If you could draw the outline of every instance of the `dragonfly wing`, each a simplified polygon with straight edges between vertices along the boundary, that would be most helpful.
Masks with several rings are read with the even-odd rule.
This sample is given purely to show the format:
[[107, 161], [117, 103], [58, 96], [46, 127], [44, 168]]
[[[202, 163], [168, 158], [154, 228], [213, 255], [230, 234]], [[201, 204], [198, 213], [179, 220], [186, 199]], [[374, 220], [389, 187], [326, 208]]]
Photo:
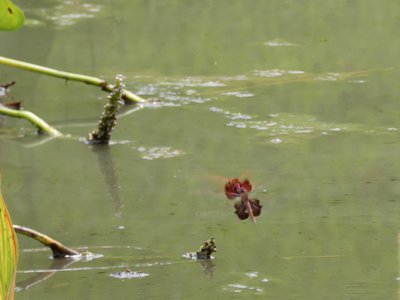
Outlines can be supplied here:
[[237, 203], [234, 205], [235, 209], [235, 214], [237, 214], [238, 218], [242, 220], [244, 220], [248, 218], [249, 216], [249, 214], [243, 202], [242, 201], [238, 203]]
[[262, 206], [259, 199], [251, 199], [249, 200], [253, 213], [254, 216], [259, 216], [261, 213]]

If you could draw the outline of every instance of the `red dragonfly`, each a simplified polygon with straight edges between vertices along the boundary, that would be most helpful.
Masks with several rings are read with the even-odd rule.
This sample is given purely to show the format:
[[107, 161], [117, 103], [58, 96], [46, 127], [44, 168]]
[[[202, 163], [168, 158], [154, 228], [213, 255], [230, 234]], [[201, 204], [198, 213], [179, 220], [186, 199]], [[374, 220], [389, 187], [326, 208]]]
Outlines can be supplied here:
[[255, 217], [259, 216], [261, 213], [262, 206], [259, 199], [250, 199], [248, 195], [252, 190], [252, 185], [248, 179], [241, 180], [237, 178], [233, 178], [228, 180], [225, 184], [225, 194], [229, 200], [230, 199], [240, 198], [240, 202], [236, 203], [234, 206], [236, 210], [235, 212], [240, 220], [244, 220], [250, 217], [255, 224], [256, 222]]

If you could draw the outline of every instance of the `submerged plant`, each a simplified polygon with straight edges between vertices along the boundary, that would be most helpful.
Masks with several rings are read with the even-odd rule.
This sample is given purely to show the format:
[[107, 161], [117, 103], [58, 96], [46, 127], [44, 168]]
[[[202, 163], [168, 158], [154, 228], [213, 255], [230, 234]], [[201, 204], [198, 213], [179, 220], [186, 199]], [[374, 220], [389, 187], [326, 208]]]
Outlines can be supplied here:
[[121, 105], [124, 92], [125, 86], [123, 82], [123, 75], [117, 73], [116, 78], [116, 83], [114, 88], [112, 92], [108, 96], [108, 101], [104, 108], [99, 120], [97, 128], [89, 134], [88, 142], [92, 144], [108, 144], [111, 136], [111, 133], [116, 124], [116, 115]]

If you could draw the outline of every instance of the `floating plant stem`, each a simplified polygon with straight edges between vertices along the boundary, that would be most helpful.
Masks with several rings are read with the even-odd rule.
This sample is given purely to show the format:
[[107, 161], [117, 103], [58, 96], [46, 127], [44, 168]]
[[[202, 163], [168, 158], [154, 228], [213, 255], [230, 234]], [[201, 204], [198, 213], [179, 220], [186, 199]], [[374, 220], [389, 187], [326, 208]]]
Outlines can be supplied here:
[[[64, 80], [79, 81], [88, 84], [97, 86], [106, 91], [111, 92], [114, 90], [115, 86], [108, 83], [104, 80], [99, 78], [76, 73], [72, 73], [58, 70], [42, 66], [8, 58], [0, 56], [0, 64], [2, 64], [26, 70], [44, 74], [51, 76], [66, 79]], [[124, 100], [129, 101], [136, 103], [141, 103], [145, 102], [145, 100], [131, 92], [124, 89]]]
[[79, 255], [79, 252], [73, 249], [67, 247], [61, 243], [44, 234], [29, 228], [17, 225], [13, 225], [14, 231], [18, 233], [32, 238], [38, 241], [44, 245], [45, 246], [51, 248], [53, 255], [54, 258], [63, 258], [68, 256], [72, 256]]
[[116, 77], [116, 82], [115, 87], [112, 92], [108, 96], [108, 101], [104, 107], [103, 111], [100, 117], [97, 128], [89, 134], [88, 142], [92, 144], [108, 144], [111, 136], [111, 133], [116, 124], [116, 115], [120, 107], [122, 98], [124, 94], [124, 89], [123, 76], [119, 74]]
[[39, 133], [43, 132], [48, 134], [49, 135], [54, 137], [58, 137], [62, 136], [62, 133], [61, 133], [57, 130], [48, 124], [43, 120], [39, 117], [33, 113], [29, 111], [19, 110], [12, 109], [0, 104], [0, 114], [18, 118], [22, 118], [27, 120], [37, 127], [39, 131]]

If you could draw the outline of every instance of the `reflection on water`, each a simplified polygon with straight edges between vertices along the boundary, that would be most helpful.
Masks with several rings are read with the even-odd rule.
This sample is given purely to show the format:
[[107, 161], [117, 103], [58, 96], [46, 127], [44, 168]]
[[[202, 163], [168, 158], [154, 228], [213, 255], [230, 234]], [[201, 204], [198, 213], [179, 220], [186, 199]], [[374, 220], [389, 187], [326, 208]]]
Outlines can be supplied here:
[[[74, 258], [66, 258], [62, 259], [53, 259], [51, 264], [48, 270], [41, 271], [37, 270], [34, 270], [31, 272], [37, 274], [27, 279], [21, 281], [17, 281], [16, 286], [16, 292], [20, 292], [31, 288], [36, 285], [37, 285], [50, 278], [56, 274], [55, 270], [59, 270], [67, 268], [76, 261]], [[23, 271], [19, 270], [18, 273], [31, 273], [28, 271]]]
[[[122, 264], [119, 261], [124, 258], [107, 253], [113, 250], [124, 250], [129, 253], [133, 250], [135, 254], [139, 254], [140, 252], [149, 253], [143, 249], [138, 247], [100, 246], [96, 248], [108, 254], [106, 255], [93, 253], [88, 251], [86, 247], [81, 249], [81, 255], [72, 257], [55, 259], [50, 258], [52, 264], [47, 268], [41, 268], [26, 270], [18, 270], [18, 274], [23, 274], [30, 275], [28, 278], [17, 282], [16, 287], [17, 292], [25, 291], [37, 285], [43, 284], [47, 280], [48, 280], [58, 273], [63, 272], [99, 271], [106, 271], [116, 269], [125, 269], [127, 270], [110, 273], [108, 276], [121, 279], [144, 278], [151, 274], [140, 271], [133, 271], [130, 269], [145, 269], [170, 265], [174, 262], [170, 261], [163, 261], [158, 258], [153, 258], [150, 256], [146, 258], [147, 262], [132, 263], [133, 262], [139, 260], [135, 257], [130, 257], [131, 263], [128, 263], [126, 259]], [[23, 252], [31, 256], [35, 254], [43, 256], [49, 250], [42, 248], [37, 248], [33, 249], [23, 249]], [[115, 264], [106, 266], [103, 264], [111, 259], [117, 262]], [[73, 264], [78, 266], [72, 266]]]
[[278, 77], [288, 75], [294, 75], [303, 74], [306, 72], [299, 70], [287, 70], [273, 69], [271, 70], [255, 70], [253, 71], [254, 75], [261, 77], [268, 77], [266, 78], [274, 77]]
[[35, 7], [24, 8], [29, 17], [27, 21], [27, 26], [44, 26], [46, 22], [58, 28], [61, 28], [74, 25], [86, 19], [96, 17], [103, 8], [102, 5], [74, 0], [65, 1], [57, 0], [52, 2], [50, 8], [48, 5], [42, 5], [39, 3], [35, 3]]
[[123, 202], [120, 195], [120, 185], [118, 181], [117, 173], [112, 156], [109, 145], [92, 145], [90, 147], [93, 153], [95, 153], [97, 157], [97, 163], [100, 168], [102, 174], [106, 185], [108, 189], [108, 193], [111, 200], [114, 206], [115, 215], [120, 218], [122, 217]]

